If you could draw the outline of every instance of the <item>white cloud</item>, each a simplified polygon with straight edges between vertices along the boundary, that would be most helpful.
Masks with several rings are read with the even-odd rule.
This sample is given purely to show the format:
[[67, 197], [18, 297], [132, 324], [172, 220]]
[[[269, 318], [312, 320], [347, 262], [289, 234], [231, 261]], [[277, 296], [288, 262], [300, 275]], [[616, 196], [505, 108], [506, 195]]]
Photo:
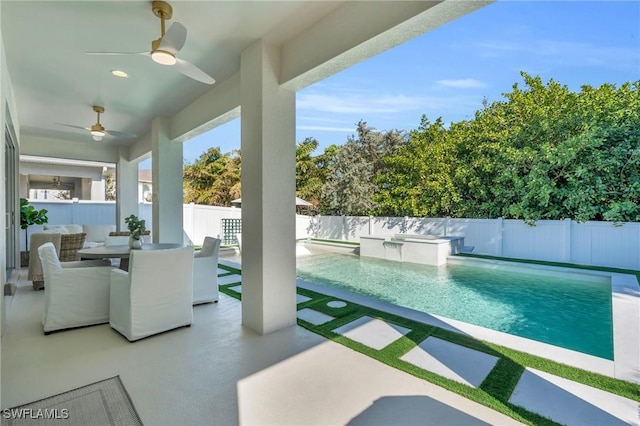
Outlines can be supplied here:
[[486, 84], [478, 80], [470, 78], [464, 79], [449, 79], [436, 81], [438, 85], [447, 87], [467, 89], [472, 88], [483, 88], [487, 86]]
[[348, 120], [332, 118], [319, 117], [318, 115], [297, 115], [296, 118], [297, 121], [309, 121], [326, 123], [337, 124], [343, 124], [341, 125], [352, 124]]
[[576, 66], [599, 66], [608, 68], [621, 69], [632, 67], [636, 68], [640, 62], [640, 52], [637, 48], [608, 46], [599, 46], [590, 43], [542, 39], [544, 40], [510, 41], [490, 41], [477, 43], [475, 51], [481, 56], [488, 57], [498, 57], [517, 52], [527, 55], [528, 57], [556, 61], [560, 63]]
[[457, 121], [468, 118], [471, 113], [482, 106], [482, 99], [475, 89], [462, 88], [445, 92], [441, 90], [432, 91], [427, 85], [420, 87], [412, 87], [392, 94], [377, 86], [357, 87], [334, 87], [314, 87], [298, 92], [296, 104], [298, 122], [296, 128], [300, 138], [304, 137], [307, 133], [322, 132], [329, 138], [342, 134], [346, 137], [355, 133], [358, 121], [363, 120], [377, 129], [411, 129], [419, 124], [421, 115], [426, 114], [432, 121], [437, 117], [442, 117], [447, 121]]
[[350, 127], [340, 127], [320, 126], [304, 125], [302, 126], [296, 126], [297, 131], [298, 130], [316, 130], [320, 131], [341, 132], [355, 132], [356, 128], [356, 126]]
[[366, 92], [352, 93], [346, 92], [334, 94], [300, 94], [297, 99], [297, 107], [304, 110], [319, 111], [335, 113], [357, 113], [361, 114], [384, 113], [397, 113], [405, 111], [410, 111], [422, 108], [427, 101], [422, 97], [402, 95], [383, 95], [371, 90], [371, 92]]

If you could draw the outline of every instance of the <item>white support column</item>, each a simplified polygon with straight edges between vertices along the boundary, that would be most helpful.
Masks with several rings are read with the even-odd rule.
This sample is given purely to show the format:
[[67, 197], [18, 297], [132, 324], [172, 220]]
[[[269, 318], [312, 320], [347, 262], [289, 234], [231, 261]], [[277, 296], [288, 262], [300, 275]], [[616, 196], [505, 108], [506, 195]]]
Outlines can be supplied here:
[[295, 93], [280, 86], [278, 81], [280, 62], [280, 49], [262, 40], [247, 48], [241, 55], [241, 118], [242, 186], [243, 275], [242, 324], [262, 335], [296, 324], [295, 191]]
[[153, 188], [152, 192], [153, 242], [158, 243], [183, 243], [183, 143], [170, 140], [170, 121], [166, 118], [157, 117], [152, 122], [151, 138], [152, 142], [152, 174]]
[[138, 200], [137, 196], [138, 176], [138, 164], [135, 162], [128, 161], [126, 154], [126, 148], [120, 146], [118, 161], [116, 167], [116, 192], [117, 196], [116, 207], [116, 223], [119, 230], [126, 230], [127, 228], [124, 219], [132, 214], [138, 215]]
[[103, 179], [99, 181], [97, 180], [91, 180], [89, 177], [88, 181], [90, 197], [91, 201], [105, 201], [105, 196], [106, 182], [103, 177]]

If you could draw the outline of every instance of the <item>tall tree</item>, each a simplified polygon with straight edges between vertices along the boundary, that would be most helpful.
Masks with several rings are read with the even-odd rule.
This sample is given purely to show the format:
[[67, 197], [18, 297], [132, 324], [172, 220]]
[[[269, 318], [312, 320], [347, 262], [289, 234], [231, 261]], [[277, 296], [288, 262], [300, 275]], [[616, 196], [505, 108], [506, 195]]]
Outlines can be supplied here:
[[378, 187], [374, 180], [375, 176], [385, 170], [384, 158], [406, 143], [406, 136], [399, 131], [393, 130], [385, 132], [380, 132], [373, 128], [367, 126], [366, 122], [360, 121], [357, 126], [357, 138], [349, 137], [348, 141], [337, 151], [334, 162], [330, 168], [327, 180], [322, 189], [323, 205], [323, 211], [334, 214], [355, 215], [365, 215], [372, 214], [378, 205], [373, 198], [378, 191]]
[[115, 172], [111, 172], [106, 175], [105, 184], [105, 200], [112, 201], [116, 201], [116, 185]]
[[323, 182], [317, 172], [315, 162], [312, 153], [318, 148], [318, 141], [314, 138], [307, 138], [302, 142], [298, 143], [296, 149], [296, 195], [301, 198], [306, 200], [317, 206]]
[[192, 164], [186, 164], [184, 168], [184, 203], [193, 202], [197, 204], [230, 206], [233, 199], [240, 197], [240, 177], [241, 155], [239, 150], [235, 150], [230, 153], [222, 154], [219, 146], [207, 150]]
[[313, 157], [312, 154], [317, 148], [319, 143], [315, 138], [307, 138], [297, 145], [296, 156], [296, 192], [297, 196], [312, 203], [314, 208], [318, 208], [321, 200], [322, 188], [327, 179], [327, 175], [330, 167], [333, 163], [338, 147], [335, 145], [331, 145], [325, 149], [323, 153]]
[[410, 133], [409, 143], [400, 147], [393, 154], [382, 159], [388, 168], [376, 178], [381, 191], [374, 197], [378, 204], [377, 213], [382, 215], [434, 217], [452, 215], [454, 204], [458, 201], [458, 194], [452, 180], [452, 171], [456, 162], [455, 153], [450, 142], [449, 133], [444, 127], [442, 119], [438, 118], [435, 123], [430, 123], [427, 117], [423, 115], [420, 127]]
[[574, 132], [556, 140], [549, 138], [543, 139], [531, 164], [531, 171], [523, 186], [525, 195], [512, 206], [510, 211], [514, 217], [520, 217], [531, 222], [540, 219], [555, 219], [570, 218], [580, 221], [594, 220], [625, 221], [640, 221], [640, 82], [622, 84], [618, 89], [608, 83], [595, 89], [585, 85], [578, 94], [574, 113], [561, 118], [562, 123], [569, 119], [568, 127], [575, 122], [579, 123]]
[[551, 79], [546, 85], [539, 78], [522, 73], [525, 85], [522, 89], [516, 83], [502, 102], [483, 102], [484, 108], [476, 112], [474, 119], [453, 124], [446, 130], [439, 119], [432, 125], [425, 117], [419, 129], [411, 133], [410, 142], [385, 161], [389, 169], [378, 180], [381, 190], [377, 197], [382, 210], [390, 214], [435, 215], [487, 218], [501, 217], [522, 219], [530, 223], [540, 219], [556, 219], [630, 221], [640, 221], [640, 82], [627, 83], [618, 88], [608, 83], [596, 89], [585, 85], [578, 93]]

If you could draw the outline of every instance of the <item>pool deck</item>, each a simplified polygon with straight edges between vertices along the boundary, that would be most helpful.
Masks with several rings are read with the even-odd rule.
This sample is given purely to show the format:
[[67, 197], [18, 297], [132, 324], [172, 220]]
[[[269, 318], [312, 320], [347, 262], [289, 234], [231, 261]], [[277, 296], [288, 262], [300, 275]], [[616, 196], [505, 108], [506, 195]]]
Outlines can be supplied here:
[[[508, 401], [563, 424], [572, 425], [608, 425], [625, 424], [640, 425], [639, 406], [638, 402], [532, 368], [526, 368]], [[621, 368], [624, 374], [637, 373], [637, 362], [632, 362], [634, 341], [621, 350], [631, 350], [632, 354], [624, 358], [631, 364], [632, 371], [611, 361], [519, 337], [397, 306], [371, 298], [298, 280], [298, 286], [324, 294], [424, 323], [433, 325], [553, 360], [613, 377]], [[405, 355], [406, 361], [445, 377], [473, 386], [482, 381], [483, 376], [475, 377], [482, 370], [490, 369], [491, 359], [478, 358], [478, 354], [461, 347], [434, 339], [427, 339], [416, 348], [416, 352]], [[380, 348], [407, 331], [401, 327], [370, 318], [361, 318], [353, 324], [333, 331], [374, 348]], [[637, 309], [638, 292], [634, 290], [638, 285], [634, 277], [635, 284], [621, 277], [615, 277], [615, 285], [625, 297], [623, 303], [629, 304], [623, 309]], [[323, 319], [321, 314], [316, 318], [305, 309], [298, 312], [298, 317], [308, 322], [316, 321], [320, 324], [329, 319]], [[241, 269], [239, 258], [235, 257], [235, 262], [220, 261]], [[241, 280], [240, 275], [222, 281], [231, 283]], [[622, 332], [623, 338], [633, 338], [634, 333]], [[242, 284], [238, 284], [233, 289], [241, 293]], [[609, 279], [595, 274], [594, 279], [599, 280]], [[552, 270], [551, 274], [565, 273], [560, 270]], [[540, 274], [548, 273], [541, 269]], [[626, 313], [618, 310], [618, 314]]]

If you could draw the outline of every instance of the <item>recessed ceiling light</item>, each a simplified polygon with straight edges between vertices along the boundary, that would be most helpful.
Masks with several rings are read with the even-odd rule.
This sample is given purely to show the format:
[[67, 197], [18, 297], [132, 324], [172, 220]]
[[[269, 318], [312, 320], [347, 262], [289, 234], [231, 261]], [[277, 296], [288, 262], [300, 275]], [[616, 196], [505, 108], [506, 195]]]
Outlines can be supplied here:
[[125, 72], [121, 70], [114, 69], [110, 71], [114, 76], [122, 78], [128, 78], [128, 74]]

